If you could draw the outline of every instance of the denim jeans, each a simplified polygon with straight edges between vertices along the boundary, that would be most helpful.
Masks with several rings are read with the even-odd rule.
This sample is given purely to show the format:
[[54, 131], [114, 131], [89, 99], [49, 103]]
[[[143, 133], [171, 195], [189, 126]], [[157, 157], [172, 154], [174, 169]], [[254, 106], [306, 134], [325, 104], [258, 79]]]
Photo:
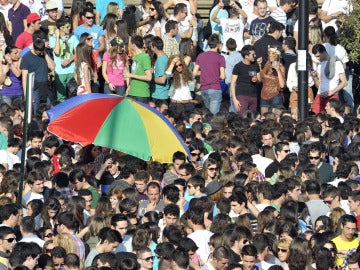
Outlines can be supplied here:
[[346, 87], [343, 88], [342, 95], [345, 103], [350, 106], [351, 112], [353, 111], [354, 107], [353, 89], [352, 85], [353, 81], [353, 71], [349, 69], [346, 69], [345, 71], [347, 82], [348, 82]]
[[260, 106], [263, 107], [269, 107], [273, 105], [283, 105], [283, 99], [281, 95], [279, 95], [275, 96], [276, 97], [269, 99], [271, 100], [267, 100], [261, 99], [260, 102]]
[[115, 86], [115, 91], [111, 91], [109, 87], [110, 86], [106, 84], [104, 88], [104, 93], [107, 94], [116, 94], [120, 96], [125, 96], [125, 90], [126, 92], [125, 86]]
[[222, 98], [222, 91], [220, 90], [210, 89], [208, 90], [202, 90], [202, 97], [205, 105], [210, 111], [214, 115], [219, 112], [221, 104]]
[[24, 98], [23, 97], [23, 95], [19, 96], [10, 96], [0, 95], [0, 104], [5, 103], [9, 104], [7, 105], [12, 105], [13, 100], [20, 99]]

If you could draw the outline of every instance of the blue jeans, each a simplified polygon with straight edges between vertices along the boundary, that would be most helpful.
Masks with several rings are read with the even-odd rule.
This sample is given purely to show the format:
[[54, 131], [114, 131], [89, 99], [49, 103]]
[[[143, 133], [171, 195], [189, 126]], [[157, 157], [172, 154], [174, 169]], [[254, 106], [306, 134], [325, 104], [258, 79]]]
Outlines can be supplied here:
[[203, 90], [201, 91], [203, 100], [205, 105], [210, 111], [214, 115], [219, 112], [221, 104], [222, 98], [222, 91], [220, 90], [211, 89], [207, 90]]
[[5, 103], [9, 104], [7, 105], [12, 105], [13, 100], [20, 99], [24, 98], [23, 97], [23, 95], [17, 96], [10, 96], [0, 95], [0, 104]]
[[106, 84], [104, 88], [104, 93], [107, 94], [116, 94], [120, 96], [125, 96], [125, 90], [126, 92], [125, 86], [115, 86], [115, 91], [111, 91], [109, 87], [110, 86]]
[[267, 100], [261, 99], [260, 102], [260, 106], [263, 107], [269, 107], [273, 105], [283, 105], [283, 99], [281, 95], [278, 95], [273, 98], [269, 100]]
[[347, 82], [348, 82], [346, 87], [343, 88], [342, 95], [345, 103], [350, 106], [351, 112], [353, 111], [354, 107], [354, 102], [352, 85], [353, 81], [353, 71], [349, 69], [346, 69], [345, 71]]

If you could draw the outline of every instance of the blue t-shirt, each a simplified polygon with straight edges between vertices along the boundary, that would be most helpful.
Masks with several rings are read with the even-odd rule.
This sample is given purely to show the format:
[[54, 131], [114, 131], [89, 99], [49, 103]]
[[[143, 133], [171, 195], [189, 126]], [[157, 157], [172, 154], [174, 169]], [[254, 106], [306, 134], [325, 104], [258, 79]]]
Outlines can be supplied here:
[[28, 74], [29, 73], [35, 72], [35, 82], [42, 83], [43, 83], [48, 81], [48, 68], [47, 63], [45, 59], [45, 57], [41, 57], [34, 54], [30, 51], [23, 56], [23, 57], [21, 61], [20, 68], [21, 69], [28, 70]]
[[[212, 34], [216, 34], [219, 33], [221, 38], [222, 39], [223, 39], [222, 30], [220, 25], [211, 20], [211, 18], [213, 14], [217, 8], [217, 4], [211, 11], [209, 17], [210, 22], [212, 30]], [[227, 18], [229, 17], [228, 12], [224, 9], [220, 9], [216, 18], [220, 19], [221, 18]]]
[[107, 13], [107, 7], [110, 2], [114, 2], [114, 3], [118, 4], [119, 8], [123, 10], [125, 10], [124, 0], [96, 0], [96, 11], [100, 13], [100, 22], [101, 24], [104, 18]]
[[89, 33], [93, 38], [93, 45], [95, 50], [97, 50], [100, 46], [99, 38], [102, 36], [104, 36], [104, 32], [101, 26], [96, 26], [98, 25], [93, 24], [91, 28], [85, 28], [83, 23], [83, 25], [78, 26], [74, 31], [74, 35], [75, 35], [78, 41], [79, 41], [82, 34], [85, 33]]
[[[168, 81], [167, 79], [165, 84], [158, 84], [154, 83], [153, 87], [152, 98], [161, 99], [167, 99], [169, 98], [168, 94], [169, 88], [170, 87], [169, 80]], [[158, 78], [164, 76], [165, 74], [168, 58], [166, 54], [163, 54], [159, 57], [158, 57], [155, 63], [154, 68], [154, 78]]]
[[[75, 36], [71, 35], [67, 40], [60, 38], [60, 51], [59, 55], [57, 55], [53, 52], [54, 61], [56, 66], [54, 71], [58, 74], [69, 74], [74, 73], [75, 67], [75, 61], [74, 61], [69, 65], [65, 67], [64, 68], [61, 64], [64, 60], [72, 58], [74, 54], [75, 49], [79, 42]], [[56, 44], [56, 37], [52, 36], [50, 36], [49, 41], [50, 48], [54, 48]]]

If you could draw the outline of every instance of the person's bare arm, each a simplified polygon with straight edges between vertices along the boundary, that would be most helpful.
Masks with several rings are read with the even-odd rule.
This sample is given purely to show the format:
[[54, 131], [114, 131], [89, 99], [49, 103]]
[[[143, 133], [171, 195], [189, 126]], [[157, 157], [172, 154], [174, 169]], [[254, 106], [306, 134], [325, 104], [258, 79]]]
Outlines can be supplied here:
[[221, 19], [217, 18], [217, 16], [219, 12], [223, 7], [223, 3], [221, 1], [217, 6], [216, 10], [214, 12], [211, 17], [211, 20], [216, 23], [219, 24], [220, 24], [220, 20]]
[[100, 12], [97, 11], [95, 15], [95, 21], [96, 25], [100, 25]]
[[200, 66], [196, 64], [195, 65], [193, 71], [193, 75], [195, 76], [199, 76], [200, 74]]
[[27, 78], [28, 70], [23, 69], [21, 70], [22, 76], [22, 82], [24, 94], [25, 97], [26, 95], [26, 91], [27, 83], [26, 85]]
[[342, 14], [344, 13], [340, 11], [338, 11], [334, 13], [329, 15], [327, 11], [321, 10], [319, 14], [319, 18], [326, 23], [330, 22], [331, 20], [335, 19]]
[[240, 109], [241, 103], [240, 105], [239, 99], [238, 101], [236, 97], [236, 93], [235, 89], [236, 83], [238, 76], [233, 74], [231, 78], [230, 88], [231, 94], [233, 100], [234, 106], [237, 111], [241, 110]]
[[145, 75], [136, 75], [138, 74], [129, 73], [128, 71], [124, 71], [124, 73], [123, 73], [125, 78], [135, 79], [145, 81], [149, 81], [149, 83], [152, 79], [152, 76], [151, 69], [145, 71]]
[[99, 37], [99, 41], [100, 45], [98, 49], [99, 52], [102, 52], [106, 50], [106, 47], [105, 40], [104, 36], [100, 36], [102, 37]]
[[45, 59], [49, 70], [54, 71], [55, 69], [55, 64], [54, 62], [49, 55], [45, 53]]
[[226, 76], [225, 73], [225, 67], [220, 67], [220, 79], [223, 80], [224, 80]]

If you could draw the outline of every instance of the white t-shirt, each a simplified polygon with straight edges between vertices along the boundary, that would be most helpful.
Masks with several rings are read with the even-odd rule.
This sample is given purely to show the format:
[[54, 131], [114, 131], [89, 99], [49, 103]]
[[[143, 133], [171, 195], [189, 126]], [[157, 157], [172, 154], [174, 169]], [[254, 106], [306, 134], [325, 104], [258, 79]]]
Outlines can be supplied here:
[[[326, 11], [328, 15], [334, 14], [336, 12], [340, 11], [347, 15], [348, 15], [352, 12], [353, 8], [353, 7], [350, 1], [346, 0], [325, 0], [323, 3], [322, 7], [322, 11]], [[336, 20], [338, 19], [333, 19], [326, 23], [325, 22], [325, 27], [329, 26], [333, 26], [337, 32]]]
[[[46, 11], [46, 2], [48, 1], [36, 0], [20, 0], [21, 2], [22, 3], [28, 7], [32, 13], [36, 13], [41, 17], [41, 21], [48, 19], [48, 15]], [[64, 9], [62, 0], [51, 0], [55, 2], [59, 10], [63, 11]]]
[[325, 43], [323, 44], [326, 49], [327, 53], [331, 56], [335, 56], [344, 64], [348, 63], [349, 61], [348, 53], [342, 45], [338, 44], [335, 46], [334, 46], [329, 43]]
[[198, 254], [204, 264], [207, 261], [210, 254], [210, 248], [208, 243], [209, 243], [210, 238], [213, 234], [213, 233], [207, 230], [197, 230], [192, 233], [188, 235], [188, 238], [192, 239], [196, 244], [198, 246], [198, 250], [195, 252]]
[[191, 91], [190, 93], [189, 85], [185, 85], [185, 86], [182, 85], [181, 87], [174, 90], [174, 95], [170, 98], [177, 101], [182, 101], [191, 100], [192, 98]]
[[336, 61], [335, 64], [335, 73], [333, 78], [332, 79], [328, 79], [325, 75], [325, 69], [327, 61], [323, 61], [318, 65], [317, 70], [318, 74], [320, 74], [321, 78], [321, 82], [320, 86], [318, 90], [318, 94], [324, 93], [334, 89], [339, 85], [340, 81], [340, 76], [338, 76], [342, 73], [345, 73], [343, 65], [340, 61]]
[[13, 169], [13, 165], [16, 164], [20, 163], [20, 161], [19, 157], [13, 154], [8, 152], [5, 150], [0, 150], [0, 164], [8, 164], [8, 170], [12, 170]]
[[253, 13], [254, 7], [254, 0], [239, 0], [240, 4], [241, 4], [242, 8], [244, 11], [248, 16]]
[[[244, 45], [244, 40], [243, 36], [244, 30], [244, 25], [241, 19], [220, 18], [220, 25], [222, 29], [223, 37], [223, 44], [226, 44], [226, 41], [230, 38], [231, 38], [235, 39], [237, 46], [236, 51], [240, 51]], [[223, 46], [222, 50], [226, 52], [227, 52], [227, 50], [226, 46]]]
[[8, 22], [8, 11], [12, 8], [12, 4], [8, 3], [8, 4], [4, 6], [2, 5], [0, 5], [0, 12], [3, 13], [4, 17], [6, 22]]

